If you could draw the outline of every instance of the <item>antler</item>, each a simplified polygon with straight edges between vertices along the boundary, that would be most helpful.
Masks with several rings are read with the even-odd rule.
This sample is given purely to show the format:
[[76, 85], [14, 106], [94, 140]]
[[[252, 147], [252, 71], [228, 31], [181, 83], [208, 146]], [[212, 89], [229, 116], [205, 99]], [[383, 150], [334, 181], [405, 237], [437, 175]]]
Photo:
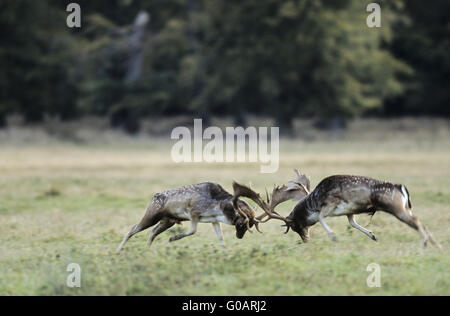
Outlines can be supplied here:
[[[288, 200], [300, 200], [309, 194], [310, 184], [310, 180], [306, 175], [302, 175], [297, 169], [294, 169], [298, 177], [288, 182], [288, 184], [281, 187], [274, 187], [270, 199], [270, 205], [269, 207], [272, 213], [277, 213], [273, 210], [280, 204]], [[256, 218], [260, 220], [264, 218], [268, 214], [263, 214]], [[268, 202], [269, 204], [269, 198], [267, 198]], [[267, 222], [270, 218], [269, 219], [263, 222]]]
[[[297, 178], [293, 180], [290, 181], [288, 185], [289, 189], [297, 189], [300, 187], [299, 186], [303, 189], [305, 194], [308, 195], [310, 194], [310, 182], [309, 178], [305, 175], [300, 173], [297, 169], [294, 169], [294, 171], [297, 175]], [[304, 197], [303, 195], [302, 199]]]
[[[272, 218], [281, 220], [288, 224], [288, 221], [282, 216], [278, 214], [262, 199], [260, 195], [248, 187], [237, 183], [233, 182], [234, 195], [233, 200], [233, 205], [241, 214], [244, 213], [237, 205], [238, 198], [241, 196], [246, 197], [252, 200], [265, 212], [264, 216], [269, 216], [269, 219]], [[256, 222], [259, 222], [259, 218], [255, 218]]]
[[[243, 211], [238, 204], [239, 198], [241, 196], [246, 196], [247, 193], [248, 195], [248, 190], [253, 192], [252, 190], [247, 187], [240, 185], [235, 182], [233, 182], [233, 186], [234, 194], [232, 202], [234, 207], [245, 219], [247, 230], [251, 233], [253, 232], [252, 231], [250, 227], [250, 220], [246, 212]], [[260, 232], [258, 225], [258, 222], [254, 224], [258, 232]], [[252, 219], [255, 220], [254, 216]]]
[[[234, 195], [233, 200], [233, 205], [239, 212], [242, 215], [246, 218], [247, 226], [250, 232], [249, 224], [249, 220], [245, 213], [238, 207], [237, 202], [240, 196], [246, 197], [254, 201], [264, 212], [264, 213], [254, 219], [255, 223], [266, 222], [271, 219], [277, 219], [285, 222], [287, 229], [285, 233], [289, 231], [292, 221], [289, 217], [285, 218], [276, 212], [275, 209], [278, 205], [288, 200], [300, 200], [310, 194], [310, 181], [308, 177], [302, 174], [296, 169], [293, 169], [298, 177], [288, 182], [288, 184], [280, 187], [274, 187], [269, 199], [269, 195], [266, 189], [267, 203], [262, 199], [260, 195], [248, 187], [237, 183], [233, 182]], [[268, 215], [268, 219], [261, 221], [261, 220]], [[259, 232], [258, 226], [255, 224], [255, 225]]]

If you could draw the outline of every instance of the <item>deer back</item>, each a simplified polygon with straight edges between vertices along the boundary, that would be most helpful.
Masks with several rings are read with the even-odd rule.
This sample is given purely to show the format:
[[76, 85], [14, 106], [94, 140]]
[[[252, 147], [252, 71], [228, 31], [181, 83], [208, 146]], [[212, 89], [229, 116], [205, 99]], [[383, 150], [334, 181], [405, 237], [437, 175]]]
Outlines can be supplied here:
[[406, 187], [389, 182], [361, 176], [341, 175], [335, 175], [324, 179], [321, 181], [307, 199], [305, 207], [309, 210], [319, 210], [325, 205], [330, 205], [342, 203], [354, 203], [356, 208], [366, 209], [368, 210], [373, 207], [380, 207], [384, 208], [390, 205], [399, 198], [404, 202], [405, 197], [409, 201], [409, 194], [406, 194]]

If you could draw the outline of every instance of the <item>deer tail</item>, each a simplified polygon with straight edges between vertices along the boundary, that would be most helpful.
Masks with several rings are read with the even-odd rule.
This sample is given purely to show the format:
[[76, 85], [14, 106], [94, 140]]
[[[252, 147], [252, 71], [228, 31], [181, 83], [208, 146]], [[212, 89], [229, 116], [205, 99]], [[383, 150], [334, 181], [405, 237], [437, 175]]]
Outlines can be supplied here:
[[402, 194], [405, 198], [405, 208], [411, 209], [412, 207], [410, 196], [408, 189], [404, 185], [400, 185], [400, 190]]

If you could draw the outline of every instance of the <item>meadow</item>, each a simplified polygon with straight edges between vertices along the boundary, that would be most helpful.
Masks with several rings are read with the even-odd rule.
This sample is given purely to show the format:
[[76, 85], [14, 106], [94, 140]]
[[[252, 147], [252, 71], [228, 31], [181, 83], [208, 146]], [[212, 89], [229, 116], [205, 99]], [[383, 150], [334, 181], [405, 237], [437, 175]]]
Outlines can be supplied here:
[[[98, 132], [80, 131], [77, 137], [52, 137], [38, 129], [11, 129], [0, 133], [0, 295], [422, 295], [450, 295], [450, 130], [448, 121], [428, 122], [394, 122], [387, 127], [375, 121], [355, 122], [348, 131], [337, 133], [305, 132], [305, 138], [282, 140], [280, 147], [280, 168], [276, 174], [260, 174], [259, 163], [210, 164], [206, 163], [173, 163], [170, 158], [171, 140], [163, 137], [156, 138], [143, 135], [132, 138], [113, 131]], [[202, 181], [216, 181], [231, 193], [232, 180], [247, 184], [259, 192], [276, 184], [284, 184], [294, 176], [293, 167], [310, 176], [312, 187], [329, 174], [365, 175], [407, 185], [411, 196], [414, 214], [426, 225], [443, 247], [441, 252], [431, 246], [423, 249], [421, 235], [388, 214], [376, 213], [372, 220], [366, 215], [358, 216], [359, 224], [373, 231], [378, 238], [376, 243], [349, 225], [345, 217], [327, 219], [327, 223], [337, 234], [339, 242], [332, 243], [319, 223], [311, 229], [311, 243], [300, 244], [298, 235], [292, 232], [285, 235], [279, 221], [273, 220], [261, 226], [263, 233], [247, 233], [242, 240], [235, 239], [234, 226], [223, 225], [226, 247], [221, 248], [211, 224], [200, 224], [197, 234], [172, 243], [167, 242], [170, 237], [188, 228], [188, 224], [174, 227], [157, 238], [151, 248], [145, 247], [149, 230], [142, 232], [131, 239], [119, 255], [114, 252], [126, 232], [141, 219], [147, 204], [156, 192]], [[67, 265], [78, 262], [82, 270], [81, 288], [71, 288], [66, 285]], [[371, 262], [381, 266], [381, 287], [368, 287], [365, 282], [370, 273], [365, 270]], [[280, 212], [287, 216], [295, 202], [287, 202], [280, 207]]]

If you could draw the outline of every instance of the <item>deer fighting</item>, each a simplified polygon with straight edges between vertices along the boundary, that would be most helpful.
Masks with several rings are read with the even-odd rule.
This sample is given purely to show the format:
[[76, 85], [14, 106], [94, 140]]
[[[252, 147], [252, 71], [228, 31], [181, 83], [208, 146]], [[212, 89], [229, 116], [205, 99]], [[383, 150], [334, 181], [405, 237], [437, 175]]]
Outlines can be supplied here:
[[[360, 176], [334, 175], [323, 179], [310, 193], [310, 181], [307, 176], [302, 174], [295, 170], [297, 176], [287, 184], [280, 187], [275, 187], [270, 195], [266, 191], [267, 197], [265, 202], [260, 195], [247, 186], [233, 182], [234, 195], [230, 194], [218, 184], [209, 182], [186, 186], [156, 194], [151, 201], [142, 220], [131, 229], [118, 247], [119, 252], [130, 237], [152, 226], [156, 225], [149, 235], [148, 242], [149, 247], [157, 236], [171, 227], [184, 221], [190, 221], [191, 225], [189, 231], [170, 237], [171, 242], [195, 234], [198, 223], [212, 223], [220, 243], [224, 246], [224, 241], [220, 223], [234, 225], [236, 229], [236, 237], [240, 239], [254, 226], [260, 233], [259, 224], [274, 219], [282, 220], [287, 228], [285, 234], [291, 229], [298, 233], [304, 243], [310, 241], [309, 229], [319, 221], [332, 240], [337, 242], [337, 237], [325, 221], [325, 217], [347, 216], [350, 225], [365, 234], [373, 240], [377, 241], [376, 236], [370, 231], [358, 224], [355, 219], [355, 215], [364, 214], [372, 215], [379, 210], [390, 214], [422, 234], [424, 246], [430, 241], [436, 247], [441, 248], [427, 228], [413, 215], [410, 196], [407, 188], [403, 185]], [[289, 215], [285, 218], [275, 211], [277, 206], [288, 200], [299, 201]], [[263, 211], [262, 215], [256, 216], [256, 210], [239, 197], [248, 198], [257, 204]]]

